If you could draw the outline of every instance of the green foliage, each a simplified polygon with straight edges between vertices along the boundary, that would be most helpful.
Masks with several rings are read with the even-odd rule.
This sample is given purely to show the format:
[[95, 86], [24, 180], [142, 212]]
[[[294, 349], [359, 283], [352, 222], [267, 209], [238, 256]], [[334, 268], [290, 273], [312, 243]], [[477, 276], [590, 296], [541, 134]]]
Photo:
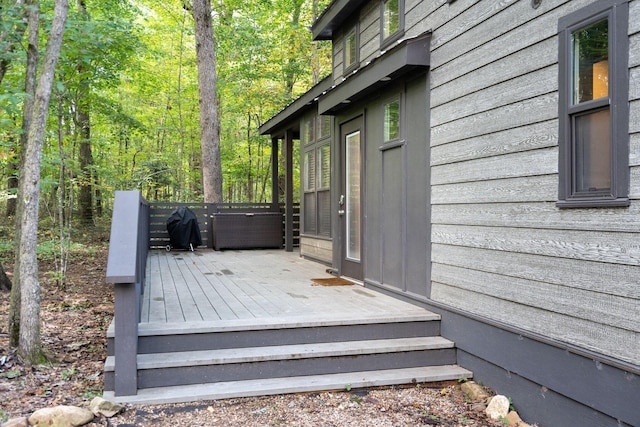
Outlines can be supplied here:
[[76, 373], [76, 372], [75, 368], [72, 368], [68, 369], [64, 369], [62, 372], [62, 379], [66, 381], [67, 381], [73, 377]]
[[[86, 10], [78, 10], [78, 3], [72, 2], [57, 71], [42, 157], [42, 211], [55, 216], [60, 205], [71, 229], [80, 186], [91, 183], [100, 196], [107, 215], [115, 189], [140, 189], [151, 200], [197, 201], [202, 199], [197, 72], [192, 18], [180, 0], [85, 0]], [[332, 59], [329, 43], [313, 43], [308, 28], [330, 0], [223, 0], [215, 4], [214, 33], [216, 39], [219, 111], [221, 120], [221, 149], [225, 202], [271, 201], [271, 139], [260, 135], [257, 129], [268, 119], [330, 72]], [[6, 174], [8, 164], [19, 157], [19, 141], [24, 94], [25, 50], [11, 52], [12, 65], [1, 84], [0, 97], [0, 170]], [[78, 107], [90, 113], [90, 138], [93, 160], [88, 176], [77, 159], [81, 136], [77, 114]], [[52, 1], [41, 2], [40, 48], [43, 52], [52, 15]], [[20, 18], [21, 10], [10, 10], [3, 7], [0, 30], [24, 23]], [[55, 248], [53, 242], [43, 242], [40, 255], [51, 258]]]

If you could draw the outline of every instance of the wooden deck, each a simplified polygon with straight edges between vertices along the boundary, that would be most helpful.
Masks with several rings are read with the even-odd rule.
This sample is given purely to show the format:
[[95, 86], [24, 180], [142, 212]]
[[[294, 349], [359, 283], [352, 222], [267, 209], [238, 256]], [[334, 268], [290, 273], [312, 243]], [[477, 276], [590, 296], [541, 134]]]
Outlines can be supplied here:
[[[155, 250], [148, 253], [140, 322], [137, 326], [137, 347], [132, 373], [117, 374], [116, 329], [114, 324], [108, 331], [108, 355], [105, 365], [105, 398], [128, 403], [165, 403], [261, 395], [343, 389], [346, 383], [354, 388], [472, 378], [471, 372], [456, 365], [455, 343], [440, 337], [440, 316], [426, 310], [354, 284], [343, 286], [324, 286], [313, 284], [314, 278], [331, 278], [324, 265], [300, 258], [299, 254], [276, 250], [217, 251], [205, 249], [192, 252]], [[135, 375], [135, 390], [117, 395], [115, 381], [123, 375]]]
[[150, 251], [147, 263], [147, 275], [141, 315], [141, 325], [170, 323], [177, 327], [181, 323], [235, 323], [270, 324], [274, 322], [309, 321], [323, 322], [338, 319], [373, 319], [418, 316], [424, 317], [426, 310], [365, 288], [357, 284], [346, 286], [320, 286], [312, 284], [312, 278], [331, 278], [324, 265], [301, 258], [297, 252], [290, 253], [280, 250], [217, 251], [205, 249], [193, 252], [185, 251]]

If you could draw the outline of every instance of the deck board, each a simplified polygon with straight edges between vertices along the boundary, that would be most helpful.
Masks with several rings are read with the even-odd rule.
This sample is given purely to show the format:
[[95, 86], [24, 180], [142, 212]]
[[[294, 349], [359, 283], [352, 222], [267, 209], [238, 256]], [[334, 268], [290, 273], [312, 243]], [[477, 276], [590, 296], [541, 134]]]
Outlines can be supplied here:
[[326, 266], [301, 258], [298, 253], [289, 253], [279, 250], [218, 251], [203, 249], [194, 252], [151, 250], [148, 257], [146, 281], [141, 312], [141, 323], [156, 324], [194, 324], [200, 322], [263, 322], [270, 323], [288, 320], [305, 319], [330, 320], [337, 317], [361, 318], [409, 316], [429, 313], [424, 309], [365, 288], [357, 284], [349, 286], [312, 286], [311, 278], [331, 277], [326, 271]]

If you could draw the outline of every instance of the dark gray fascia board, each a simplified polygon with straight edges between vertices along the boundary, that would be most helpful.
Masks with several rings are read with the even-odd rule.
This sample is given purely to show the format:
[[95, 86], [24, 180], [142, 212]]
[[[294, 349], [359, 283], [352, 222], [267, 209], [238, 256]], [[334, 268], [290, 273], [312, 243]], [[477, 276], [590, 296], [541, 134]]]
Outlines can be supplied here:
[[398, 78], [418, 70], [425, 70], [430, 64], [430, 47], [431, 33], [424, 33], [418, 37], [402, 41], [398, 45], [386, 52], [382, 51], [381, 55], [363, 67], [355, 71], [340, 84], [335, 86], [319, 99], [318, 114], [329, 115], [334, 115], [351, 104], [365, 97]]
[[364, 4], [366, 0], [334, 0], [324, 11], [320, 17], [315, 22], [311, 28], [312, 35], [314, 40], [332, 40], [334, 31], [341, 27], [343, 23], [353, 15]]
[[282, 130], [290, 125], [292, 121], [301, 115], [305, 111], [317, 102], [317, 98], [332, 87], [332, 78], [330, 74], [304, 94], [299, 97], [258, 128], [261, 135], [268, 135], [276, 136], [275, 133]]

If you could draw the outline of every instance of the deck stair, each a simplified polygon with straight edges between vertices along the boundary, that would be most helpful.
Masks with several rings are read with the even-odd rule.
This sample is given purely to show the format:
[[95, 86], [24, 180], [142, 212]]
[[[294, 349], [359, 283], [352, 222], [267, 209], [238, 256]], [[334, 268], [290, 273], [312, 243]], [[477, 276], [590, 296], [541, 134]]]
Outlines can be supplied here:
[[191, 325], [164, 323], [143, 323], [139, 324], [138, 375], [138, 393], [134, 396], [114, 396], [113, 326], [108, 333], [108, 356], [105, 366], [105, 398], [130, 403], [157, 404], [263, 395], [378, 386], [470, 378], [472, 373], [456, 365], [456, 351], [454, 343], [441, 337], [439, 316], [426, 311], [422, 314], [397, 315], [392, 318], [372, 315], [367, 317], [331, 316], [324, 319], [296, 317], [198, 322]]

